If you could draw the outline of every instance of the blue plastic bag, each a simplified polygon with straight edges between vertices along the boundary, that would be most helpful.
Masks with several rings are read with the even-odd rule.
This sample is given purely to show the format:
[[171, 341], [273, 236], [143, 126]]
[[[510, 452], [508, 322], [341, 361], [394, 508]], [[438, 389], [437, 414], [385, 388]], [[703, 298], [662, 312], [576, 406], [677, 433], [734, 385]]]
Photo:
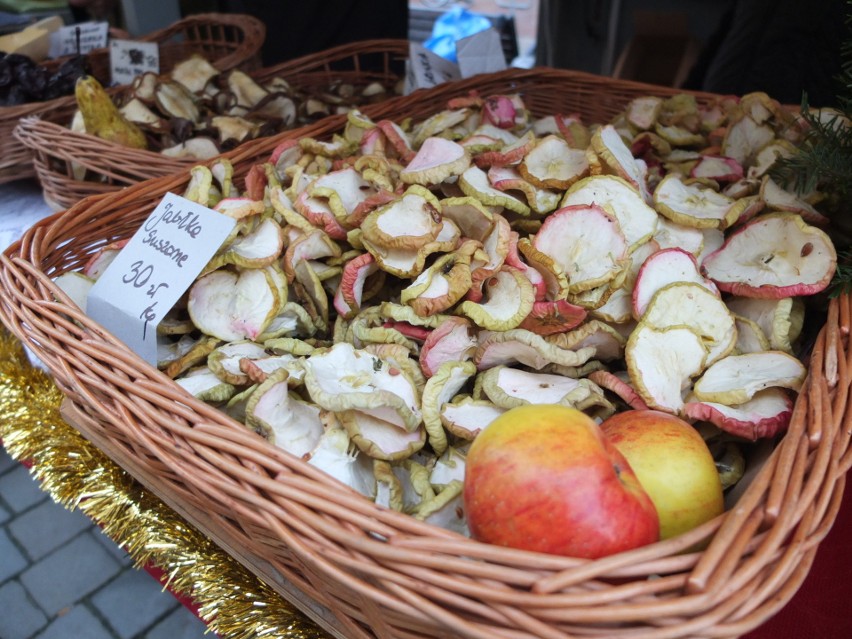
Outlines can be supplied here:
[[479, 14], [473, 13], [460, 6], [455, 6], [437, 18], [433, 26], [432, 36], [424, 42], [424, 47], [444, 58], [453, 62], [457, 62], [456, 43], [459, 40], [492, 27], [488, 18]]

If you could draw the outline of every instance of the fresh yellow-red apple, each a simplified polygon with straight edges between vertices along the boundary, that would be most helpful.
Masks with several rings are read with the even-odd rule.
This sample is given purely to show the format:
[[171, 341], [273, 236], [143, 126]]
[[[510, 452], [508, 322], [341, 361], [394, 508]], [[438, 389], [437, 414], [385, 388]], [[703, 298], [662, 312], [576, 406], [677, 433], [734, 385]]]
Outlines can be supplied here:
[[509, 410], [487, 426], [472, 443], [467, 457], [464, 490], [464, 507], [471, 534], [475, 539], [496, 545], [583, 558], [597, 558], [655, 542], [659, 537], [658, 517], [653, 504], [622, 455], [607, 441], [598, 425], [590, 417], [578, 410], [558, 405], [528, 405]]
[[653, 410], [628, 410], [611, 416], [600, 425], [604, 434], [626, 458], [641, 484], [654, 503], [659, 515], [661, 539], [666, 539], [688, 531], [724, 512], [724, 502], [721, 481], [711, 453], [702, 437], [693, 426], [673, 415]]

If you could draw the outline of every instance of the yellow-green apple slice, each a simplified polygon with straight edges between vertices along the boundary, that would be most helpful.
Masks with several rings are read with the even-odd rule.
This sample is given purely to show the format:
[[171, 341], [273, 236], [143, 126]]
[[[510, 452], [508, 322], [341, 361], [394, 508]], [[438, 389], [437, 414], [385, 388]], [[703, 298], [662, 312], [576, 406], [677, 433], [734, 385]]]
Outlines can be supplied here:
[[347, 319], [353, 317], [360, 311], [363, 297], [364, 286], [368, 277], [378, 271], [378, 266], [370, 253], [365, 253], [347, 262], [343, 269], [343, 273], [333, 300], [333, 304], [338, 313]]
[[765, 176], [761, 184], [760, 197], [768, 209], [774, 211], [786, 211], [798, 214], [808, 223], [823, 226], [827, 225], [829, 220], [815, 209], [812, 205], [790, 192], [783, 189], [769, 176]]
[[633, 387], [649, 407], [675, 414], [681, 412], [684, 402], [684, 392], [690, 388], [693, 377], [699, 374], [704, 367], [707, 356], [707, 350], [700, 335], [689, 326], [677, 325], [658, 328], [641, 321], [631, 334], [626, 344], [625, 355], [630, 380]]
[[419, 185], [411, 185], [398, 200], [372, 211], [364, 220], [361, 226], [364, 239], [375, 245], [390, 249], [417, 249], [435, 240], [441, 228], [440, 202], [431, 192]]
[[484, 135], [499, 140], [505, 145], [510, 145], [515, 143], [520, 137], [509, 130], [498, 127], [490, 123], [481, 123], [470, 135]]
[[568, 278], [563, 269], [562, 265], [553, 257], [535, 248], [529, 238], [520, 238], [517, 243], [517, 248], [524, 257], [529, 266], [533, 268], [541, 277], [547, 299], [552, 300], [564, 300], [569, 292]]
[[345, 157], [357, 146], [342, 136], [335, 133], [330, 141], [326, 140], [320, 140], [310, 137], [303, 137], [299, 138], [299, 144], [303, 152], [313, 154], [322, 158], [337, 159]]
[[471, 441], [496, 418], [507, 410], [497, 406], [492, 402], [486, 399], [474, 399], [469, 396], [457, 396], [450, 402], [444, 403], [441, 409], [441, 422], [447, 430], [455, 436], [464, 440]]
[[470, 378], [475, 375], [477, 369], [474, 363], [470, 361], [448, 361], [441, 364], [437, 371], [428, 379], [422, 393], [421, 401], [424, 425], [428, 435], [430, 445], [436, 454], [440, 455], [447, 449], [448, 441], [441, 418], [442, 407], [453, 399]]
[[706, 146], [706, 138], [699, 132], [692, 131], [682, 126], [676, 125], [665, 125], [659, 122], [655, 122], [654, 131], [661, 137], [674, 146], [682, 147], [699, 146]]
[[376, 186], [366, 180], [354, 169], [350, 167], [322, 175], [313, 181], [307, 189], [309, 196], [315, 198], [325, 198], [332, 212], [338, 220], [342, 220], [353, 213], [359, 205], [377, 192]]
[[313, 466], [325, 472], [345, 485], [370, 498], [376, 494], [376, 480], [372, 470], [372, 459], [360, 453], [333, 414], [322, 411], [321, 416], [329, 422], [324, 423], [325, 429], [316, 447], [305, 457], [307, 462]]
[[522, 177], [517, 168], [510, 166], [501, 166], [499, 167], [491, 167], [488, 171], [488, 179], [495, 188], [501, 191], [520, 191], [525, 197], [528, 205], [533, 212], [543, 215], [556, 209], [559, 205], [561, 194], [554, 191], [537, 187]]
[[412, 515], [417, 519], [427, 524], [448, 530], [469, 537], [470, 533], [464, 513], [463, 494], [463, 481], [453, 480], [431, 499], [422, 501]]
[[328, 257], [339, 257], [342, 253], [340, 246], [336, 243], [321, 229], [315, 229], [308, 233], [297, 233], [291, 240], [281, 260], [284, 271], [290, 281], [294, 280], [297, 265], [303, 261], [315, 262]]
[[763, 352], [726, 356], [708, 367], [694, 385], [693, 392], [698, 401], [716, 402], [731, 405], [744, 404], [758, 392], [767, 388], [778, 387], [799, 391], [807, 373], [805, 366], [795, 357], [780, 351], [765, 351]]
[[707, 228], [709, 229], [701, 229], [702, 237], [703, 238], [700, 250], [696, 253], [692, 253], [696, 256], [699, 266], [703, 263], [704, 258], [722, 246], [725, 240], [725, 235], [723, 231], [719, 229]]
[[408, 306], [392, 302], [384, 301], [379, 306], [379, 315], [383, 318], [399, 322], [406, 322], [415, 325], [430, 328], [439, 328], [446, 322], [456, 319], [462, 319], [451, 315], [437, 313], [426, 317], [418, 315]]
[[547, 218], [533, 240], [533, 246], [559, 264], [569, 280], [569, 292], [576, 293], [586, 291], [607, 283], [616, 277], [627, 265], [627, 242], [615, 218], [597, 205], [575, 205], [561, 208]]
[[548, 337], [548, 341], [562, 348], [578, 351], [591, 347], [595, 349], [595, 359], [603, 361], [611, 361], [623, 358], [626, 339], [614, 328], [605, 322], [598, 320], [591, 320], [573, 330]]
[[748, 170], [747, 177], [752, 178], [762, 178], [770, 170], [777, 160], [790, 157], [796, 153], [796, 146], [787, 140], [779, 138], [774, 140], [766, 145], [757, 153], [753, 164]]
[[480, 301], [484, 295], [481, 288], [485, 280], [499, 270], [505, 262], [509, 254], [512, 240], [512, 231], [509, 223], [503, 215], [493, 214], [494, 227], [483, 242], [482, 252], [478, 255], [474, 255], [471, 261], [471, 272], [472, 284], [468, 299], [475, 302]]
[[533, 185], [543, 189], [553, 189], [564, 190], [577, 181], [589, 174], [589, 164], [584, 150], [572, 148], [563, 138], [555, 135], [549, 135], [538, 141], [533, 149], [529, 151], [518, 166], [519, 173]]
[[530, 214], [530, 207], [518, 198], [494, 188], [489, 181], [487, 173], [476, 166], [471, 166], [460, 176], [458, 184], [465, 195], [475, 198], [487, 206], [499, 206], [525, 217]]
[[632, 299], [633, 316], [638, 319], [644, 314], [648, 304], [656, 292], [665, 286], [677, 282], [691, 282], [701, 285], [718, 296], [719, 291], [713, 282], [705, 278], [700, 274], [698, 264], [694, 255], [678, 248], [670, 248], [660, 250], [648, 257], [642, 265], [639, 271], [633, 288]]
[[768, 350], [772, 348], [766, 335], [758, 323], [750, 319], [734, 314], [737, 331], [737, 340], [735, 348], [735, 353], [740, 354], [760, 352]]
[[500, 144], [498, 148], [489, 148], [479, 152], [474, 156], [473, 160], [478, 167], [485, 169], [492, 167], [499, 167], [512, 165], [516, 165], [521, 162], [524, 158], [534, 147], [536, 143], [536, 139], [533, 131], [529, 131], [510, 144]]
[[203, 366], [175, 379], [176, 383], [200, 401], [219, 402], [226, 401], [232, 397], [236, 390], [234, 386], [221, 381], [216, 375], [205, 366]]
[[751, 166], [757, 153], [775, 138], [775, 133], [770, 125], [757, 123], [751, 116], [745, 115], [729, 124], [721, 146], [722, 155], [733, 158], [743, 167]]
[[735, 159], [723, 156], [706, 155], [702, 155], [689, 174], [691, 178], [710, 179], [720, 183], [726, 183], [735, 182], [743, 178], [743, 168]]
[[304, 374], [301, 358], [290, 354], [272, 355], [256, 359], [244, 358], [240, 359], [239, 366], [241, 372], [245, 374], [249, 382], [253, 384], [259, 384], [265, 381], [278, 370], [286, 370], [288, 374], [287, 382], [290, 388], [301, 386]]
[[657, 241], [661, 249], [670, 248], [681, 248], [686, 251], [695, 255], [701, 254], [704, 242], [704, 229], [700, 229], [679, 224], [661, 216], [658, 219], [657, 229], [654, 234], [653, 239]]
[[465, 148], [477, 163], [477, 157], [481, 154], [487, 154], [491, 152], [498, 152], [504, 145], [503, 141], [495, 137], [483, 134], [474, 133], [458, 141], [459, 144]]
[[393, 275], [403, 278], [415, 277], [422, 272], [427, 257], [434, 253], [451, 251], [455, 249], [460, 235], [458, 227], [450, 220], [444, 218], [439, 226], [438, 234], [434, 241], [429, 242], [415, 249], [403, 248], [389, 248], [372, 242], [364, 236], [362, 239], [363, 247], [371, 253], [381, 269]]
[[470, 165], [471, 159], [469, 154], [464, 147], [453, 141], [438, 137], [429, 137], [422, 144], [416, 154], [401, 172], [399, 176], [403, 183], [428, 186], [438, 184], [451, 177], [461, 175]]
[[733, 312], [756, 323], [760, 328], [768, 341], [769, 345], [766, 349], [782, 350], [792, 354], [793, 350], [792, 344], [799, 336], [803, 327], [805, 315], [804, 303], [801, 298], [790, 298], [772, 299], [750, 298], [733, 296], [727, 299], [726, 303]]
[[356, 409], [391, 423], [410, 432], [416, 430], [422, 421], [418, 392], [410, 380], [397, 369], [380, 359], [363, 350], [355, 349], [350, 343], [337, 343], [325, 352], [313, 354], [305, 360], [305, 386], [312, 400], [324, 409], [335, 411]]
[[531, 283], [523, 274], [516, 269], [504, 266], [485, 281], [485, 302], [479, 303], [468, 300], [461, 303], [457, 308], [457, 313], [470, 319], [479, 326], [488, 330], [503, 331], [517, 327], [532, 310], [535, 294]]
[[735, 201], [714, 190], [700, 181], [685, 182], [679, 175], [672, 173], [663, 178], [654, 191], [653, 198], [655, 207], [660, 214], [676, 223], [697, 228], [728, 228], [739, 216], [739, 212], [734, 207]]
[[724, 187], [722, 191], [725, 195], [734, 199], [738, 199], [749, 196], [758, 195], [763, 181], [755, 178], [743, 178]]
[[240, 370], [240, 360], [244, 358], [258, 359], [270, 356], [261, 345], [249, 340], [234, 341], [218, 347], [207, 357], [207, 364], [211, 371], [224, 381], [234, 385], [246, 385], [249, 381], [248, 377]]
[[188, 311], [195, 325], [203, 332], [229, 342], [247, 338], [254, 339], [263, 332], [279, 311], [282, 304], [278, 286], [264, 269], [248, 269], [237, 272], [226, 269], [218, 269], [196, 280], [190, 289], [188, 300]]
[[450, 316], [443, 322], [433, 329], [422, 345], [419, 356], [420, 367], [425, 377], [431, 377], [446, 361], [467, 361], [472, 358], [477, 346], [477, 340], [474, 326], [469, 320], [456, 316]]
[[469, 109], [465, 108], [450, 110], [444, 110], [429, 117], [417, 125], [413, 131], [412, 146], [416, 148], [420, 147], [425, 141], [429, 137], [437, 136], [463, 123], [469, 118], [471, 113]]
[[625, 117], [628, 123], [637, 130], [649, 130], [653, 128], [657, 120], [658, 115], [662, 108], [663, 100], [655, 96], [641, 96], [630, 101], [625, 110]]
[[383, 344], [376, 343], [372, 344], [366, 344], [362, 349], [375, 356], [400, 370], [402, 374], [406, 375], [421, 395], [426, 382], [426, 378], [423, 374], [415, 357], [414, 353], [403, 345], [397, 344]]
[[474, 362], [480, 371], [494, 366], [518, 363], [538, 371], [551, 363], [567, 366], [579, 366], [595, 356], [595, 348], [590, 346], [573, 349], [565, 348], [534, 333], [523, 329], [514, 329], [510, 330], [490, 332], [480, 336], [479, 343], [473, 357]]
[[573, 304], [563, 299], [553, 301], [545, 300], [534, 302], [532, 312], [520, 323], [519, 328], [527, 330], [538, 335], [545, 336], [562, 333], [578, 326], [587, 317], [587, 311], [581, 307]]
[[268, 339], [289, 336], [311, 337], [316, 333], [317, 329], [311, 317], [301, 305], [295, 302], [287, 301], [262, 333], [257, 336], [257, 341], [263, 342]]
[[613, 393], [627, 405], [632, 409], [639, 410], [645, 410], [649, 408], [645, 401], [642, 398], [628, 382], [630, 377], [626, 380], [609, 371], [601, 370], [590, 372], [588, 378], [602, 388], [608, 390]]
[[702, 264], [703, 275], [713, 280], [721, 291], [748, 297], [777, 298], [816, 293], [827, 288], [835, 271], [837, 259], [836, 251], [828, 235], [819, 229], [809, 225], [798, 215], [787, 213], [772, 213], [755, 218], [733, 232], [722, 247], [705, 258]]
[[482, 372], [477, 376], [477, 381], [486, 397], [497, 406], [506, 409], [529, 404], [559, 404], [574, 407], [580, 410], [609, 406], [609, 402], [604, 398], [602, 390], [592, 382], [586, 379], [574, 379], [559, 375], [530, 372], [503, 366], [498, 366]]
[[422, 449], [426, 442], [426, 430], [421, 426], [413, 431], [409, 431], [369, 414], [356, 410], [347, 410], [338, 412], [338, 418], [354, 444], [364, 453], [371, 458], [390, 461], [394, 460], [405, 459]]
[[447, 450], [438, 457], [430, 471], [429, 481], [437, 490], [441, 490], [453, 481], [463, 482], [464, 478], [466, 459], [466, 447], [463, 443], [461, 447], [449, 446]]
[[637, 189], [645, 201], [649, 201], [643, 168], [633, 156], [620, 135], [613, 125], [609, 124], [597, 129], [592, 137], [591, 148], [604, 164], [609, 168], [609, 172], [620, 176]]
[[169, 377], [176, 378], [185, 372], [199, 365], [206, 365], [207, 358], [212, 351], [220, 345], [221, 341], [215, 337], [204, 335], [196, 340], [175, 359], [172, 359], [164, 369], [164, 373]]
[[325, 198], [310, 197], [308, 190], [303, 190], [296, 198], [293, 203], [294, 209], [315, 227], [323, 230], [330, 237], [336, 240], [344, 240], [347, 236], [347, 230], [334, 214]]
[[294, 281], [292, 282], [294, 291], [298, 299], [305, 303], [309, 303], [314, 310], [313, 320], [320, 332], [328, 327], [329, 309], [328, 295], [315, 271], [309, 262], [304, 260], [296, 263]]
[[271, 339], [264, 341], [264, 347], [268, 350], [277, 355], [288, 354], [301, 357], [312, 355], [317, 349], [316, 342], [309, 342], [301, 339], [290, 337], [280, 337]]
[[376, 123], [377, 128], [381, 130], [403, 162], [409, 162], [416, 154], [413, 148], [412, 143], [408, 135], [399, 125], [392, 121], [388, 120], [381, 120]]
[[385, 508], [399, 512], [403, 512], [404, 508], [403, 497], [403, 484], [394, 472], [394, 467], [388, 462], [381, 460], [373, 460], [373, 469], [376, 486], [376, 491], [374, 497], [374, 502], [378, 505]]
[[491, 210], [474, 197], [464, 196], [462, 197], [450, 197], [440, 200], [440, 206], [443, 217], [453, 220], [459, 228], [463, 236], [483, 243], [493, 229], [495, 223]]
[[637, 190], [622, 178], [614, 175], [599, 175], [586, 178], [571, 186], [565, 194], [561, 203], [561, 207], [583, 204], [595, 204], [608, 207], [617, 220], [631, 250], [651, 238], [657, 229], [658, 213], [644, 201]]
[[634, 246], [629, 256], [629, 264], [619, 276], [609, 284], [611, 292], [600, 306], [590, 311], [590, 315], [594, 318], [615, 324], [622, 324], [633, 320], [632, 303], [633, 288], [640, 269], [645, 260], [652, 254], [659, 250], [659, 245], [654, 239]]
[[[162, 335], [158, 335], [157, 344], [157, 367], [161, 370], [165, 370], [173, 363], [178, 361], [185, 355], [201, 340], [211, 340], [208, 336], [200, 337], [194, 337], [188, 333], [183, 335], [176, 341]], [[217, 345], [219, 340], [214, 340]]]
[[426, 269], [407, 287], [400, 292], [400, 301], [410, 306], [419, 316], [429, 316], [447, 310], [456, 304], [468, 291], [471, 285], [470, 256], [459, 251], [440, 256], [430, 267]]
[[698, 334], [707, 350], [706, 366], [731, 353], [736, 341], [736, 329], [732, 313], [721, 299], [718, 293], [709, 290], [700, 284], [689, 282], [676, 282], [662, 287], [653, 296], [648, 304], [640, 322], [658, 329], [674, 326], [688, 326]]
[[772, 437], [786, 430], [792, 417], [793, 403], [785, 390], [777, 388], [770, 388], [757, 393], [748, 401], [738, 405], [731, 406], [716, 402], [687, 402], [684, 406], [683, 413], [688, 418], [712, 423], [721, 430], [752, 441], [762, 438]]

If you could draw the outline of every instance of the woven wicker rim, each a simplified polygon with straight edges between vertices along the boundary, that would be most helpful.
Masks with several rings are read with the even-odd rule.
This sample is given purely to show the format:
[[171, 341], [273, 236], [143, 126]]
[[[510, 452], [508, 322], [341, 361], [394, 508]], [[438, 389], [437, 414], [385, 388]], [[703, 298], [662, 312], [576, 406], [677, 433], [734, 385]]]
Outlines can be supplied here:
[[[506, 549], [482, 544], [383, 509], [345, 489], [319, 471], [268, 444], [211, 407], [195, 400], [73, 307], [49, 277], [82, 266], [91, 252], [111, 241], [131, 235], [166, 191], [182, 192], [188, 176], [179, 175], [150, 180], [117, 193], [92, 197], [34, 226], [0, 258], [1, 316], [5, 325], [35, 351], [53, 373], [60, 388], [129, 458], [150, 468], [171, 485], [176, 498], [213, 514], [220, 526], [316, 601], [334, 612], [347, 637], [570, 637], [579, 636], [636, 637], [737, 636], [757, 626], [787, 602], [806, 576], [818, 546], [836, 517], [852, 458], [850, 451], [849, 373], [852, 356], [848, 342], [852, 300], [846, 295], [833, 299], [811, 355], [809, 376], [797, 400], [790, 428], [731, 511], [683, 536], [599, 560], [585, 561]], [[329, 136], [342, 122], [323, 122], [302, 135]], [[244, 174], [258, 149], [244, 149], [237, 169]], [[690, 550], [710, 537], [705, 551]]]

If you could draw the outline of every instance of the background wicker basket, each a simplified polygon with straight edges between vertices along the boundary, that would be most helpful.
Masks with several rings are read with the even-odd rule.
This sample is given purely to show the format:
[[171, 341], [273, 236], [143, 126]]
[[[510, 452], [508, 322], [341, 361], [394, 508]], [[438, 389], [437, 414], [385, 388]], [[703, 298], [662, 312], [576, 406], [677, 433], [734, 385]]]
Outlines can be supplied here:
[[[114, 191], [146, 179], [172, 174], [191, 166], [197, 161], [185, 158], [171, 158], [154, 151], [127, 148], [90, 135], [70, 131], [67, 127], [71, 115], [64, 121], [29, 117], [22, 120], [14, 132], [15, 137], [33, 153], [35, 170], [43, 188], [46, 201], [56, 210], [67, 208], [86, 196]], [[331, 82], [346, 83], [361, 88], [374, 81], [391, 86], [402, 77], [408, 53], [408, 42], [404, 40], [369, 40], [340, 46], [252, 72], [252, 76], [261, 83], [277, 78], [284, 78], [295, 88], [311, 93], [327, 90]], [[76, 179], [74, 165], [87, 168], [86, 180]]]
[[[270, 445], [218, 411], [195, 400], [76, 309], [50, 278], [83, 265], [92, 252], [112, 241], [130, 236], [167, 191], [183, 192], [189, 176], [174, 175], [144, 182], [115, 193], [88, 198], [65, 212], [41, 221], [0, 258], [0, 320], [43, 360], [70, 401], [70, 413], [83, 433], [278, 591], [339, 637], [524, 639], [590, 636], [614, 638], [732, 637], [743, 634], [766, 620], [791, 598], [807, 574], [819, 544], [836, 518], [850, 464], [850, 296], [833, 299], [812, 351], [809, 376], [797, 400], [791, 425], [731, 510], [686, 535], [593, 562], [512, 550], [479, 543], [373, 505], [307, 464]], [[667, 92], [660, 88], [595, 79], [576, 73], [541, 70], [487, 76], [461, 86], [418, 93], [403, 105], [408, 115], [440, 109], [447, 98], [475, 87], [483, 93], [520, 89], [535, 114], [576, 111], [589, 118], [606, 118], [632, 95]], [[277, 141], [264, 139], [242, 146], [234, 155], [240, 175]], [[343, 121], [335, 117], [298, 132], [298, 136], [329, 137]]]
[[[220, 70], [239, 68], [246, 70], [257, 69], [260, 64], [259, 52], [265, 38], [265, 26], [257, 19], [249, 15], [206, 13], [186, 17], [165, 28], [142, 36], [137, 40], [160, 43], [160, 69], [167, 72], [178, 62], [194, 52], [201, 53]], [[35, 176], [36, 172], [32, 162], [32, 151], [12, 135], [14, 129], [22, 118], [38, 116], [46, 121], [68, 123], [76, 108], [75, 97], [70, 95], [43, 102], [36, 102], [10, 107], [0, 107], [0, 183]], [[93, 50], [88, 55], [93, 75], [106, 87], [110, 81], [109, 48]], [[49, 68], [59, 67], [64, 58], [45, 62]]]

